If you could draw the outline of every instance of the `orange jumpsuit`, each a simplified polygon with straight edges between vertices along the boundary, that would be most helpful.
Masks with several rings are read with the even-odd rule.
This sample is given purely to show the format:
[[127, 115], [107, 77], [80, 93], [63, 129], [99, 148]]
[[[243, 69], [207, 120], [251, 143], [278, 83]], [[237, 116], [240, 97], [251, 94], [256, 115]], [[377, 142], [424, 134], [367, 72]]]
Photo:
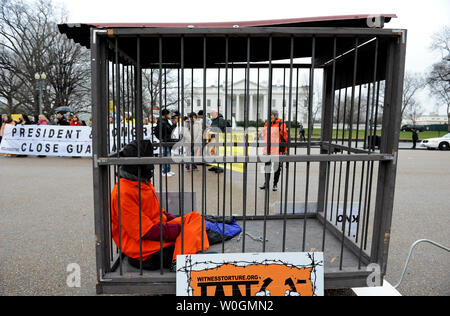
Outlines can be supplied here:
[[[140, 256], [139, 235], [139, 195], [138, 182], [120, 178], [120, 220], [121, 224], [119, 229], [119, 204], [118, 184], [115, 185], [111, 195], [111, 205], [112, 237], [119, 248], [119, 231], [121, 234], [121, 249], [124, 254], [131, 258], [139, 260]], [[163, 248], [173, 245], [175, 246], [174, 250], [173, 261], [176, 260], [176, 256], [182, 254], [195, 254], [202, 250], [202, 218], [200, 214], [195, 211], [184, 216], [183, 226], [184, 232], [184, 250], [181, 246], [182, 233], [180, 233], [174, 242], [163, 242]], [[156, 225], [160, 225], [160, 204], [153, 185], [141, 182], [141, 237], [145, 236], [150, 229]], [[160, 241], [146, 240], [142, 239], [142, 258], [144, 262], [151, 257], [156, 252], [160, 251]], [[203, 223], [203, 235], [204, 233], [203, 248], [205, 251], [209, 249], [209, 243], [206, 231], [206, 227]], [[178, 217], [168, 222], [181, 224], [181, 217]], [[163, 214], [163, 224], [167, 224], [167, 217]]]

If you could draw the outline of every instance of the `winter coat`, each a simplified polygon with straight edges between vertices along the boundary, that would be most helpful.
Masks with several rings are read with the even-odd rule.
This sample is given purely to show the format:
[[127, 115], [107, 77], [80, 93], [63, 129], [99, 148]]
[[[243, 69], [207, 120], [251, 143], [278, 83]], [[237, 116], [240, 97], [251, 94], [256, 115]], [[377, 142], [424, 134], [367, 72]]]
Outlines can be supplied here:
[[218, 117], [212, 119], [211, 127], [214, 128], [219, 128], [222, 132], [223, 133], [225, 132], [227, 125], [227, 123], [221, 114], [218, 114]]
[[[183, 134], [184, 144], [189, 147], [191, 146], [191, 143], [194, 143], [194, 151], [198, 151], [195, 149], [201, 148], [201, 147], [203, 136], [202, 122], [200, 120], [196, 120], [193, 124], [189, 124], [189, 127], [185, 127], [184, 130]], [[193, 134], [193, 138], [192, 140], [192, 136]]]
[[175, 124], [171, 124], [168, 119], [159, 119], [155, 127], [154, 128], [154, 135], [162, 142], [171, 142], [172, 140], [172, 133], [176, 127], [176, 125]]
[[[282, 119], [278, 118], [275, 122], [271, 124], [271, 131], [270, 129], [271, 134], [270, 141], [271, 142], [270, 155], [278, 155], [287, 153], [287, 148], [288, 134], [286, 124], [282, 123]], [[262, 135], [263, 139], [267, 144], [268, 140], [268, 124], [266, 123]], [[264, 149], [264, 154], [267, 155], [267, 145]]]
[[70, 126], [82, 126], [82, 122], [80, 121], [76, 121], [72, 120], [70, 123]]

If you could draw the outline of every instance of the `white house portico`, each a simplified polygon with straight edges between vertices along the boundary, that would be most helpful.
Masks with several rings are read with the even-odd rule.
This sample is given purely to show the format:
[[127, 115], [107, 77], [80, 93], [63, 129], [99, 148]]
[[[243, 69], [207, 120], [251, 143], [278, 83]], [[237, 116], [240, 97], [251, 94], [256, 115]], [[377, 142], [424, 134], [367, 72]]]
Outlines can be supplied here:
[[[245, 79], [235, 82], [233, 85], [229, 84], [226, 90], [224, 85], [206, 87], [205, 92], [203, 87], [194, 87], [193, 108], [195, 112], [203, 110], [203, 105], [204, 91], [206, 95], [206, 112], [209, 113], [213, 108], [218, 109], [223, 116], [227, 115], [227, 119], [231, 120], [233, 117], [237, 122], [245, 120], [246, 94]], [[266, 83], [259, 84], [259, 89], [256, 83], [250, 81], [248, 94], [249, 98], [249, 121], [255, 121], [258, 119], [266, 121], [268, 116], [267, 109], [269, 108], [268, 101], [268, 88]], [[300, 86], [297, 93], [296, 89], [292, 92], [291, 115], [291, 121], [307, 122], [307, 106], [308, 86]], [[289, 111], [289, 87], [281, 85], [273, 85], [272, 90], [272, 109], [277, 110], [281, 118], [282, 116], [287, 122]], [[187, 104], [189, 109], [191, 108], [191, 100], [187, 100]], [[227, 96], [227, 102], [225, 102], [225, 93]], [[297, 102], [297, 94], [298, 96], [298, 105]], [[224, 108], [227, 104], [227, 109]]]

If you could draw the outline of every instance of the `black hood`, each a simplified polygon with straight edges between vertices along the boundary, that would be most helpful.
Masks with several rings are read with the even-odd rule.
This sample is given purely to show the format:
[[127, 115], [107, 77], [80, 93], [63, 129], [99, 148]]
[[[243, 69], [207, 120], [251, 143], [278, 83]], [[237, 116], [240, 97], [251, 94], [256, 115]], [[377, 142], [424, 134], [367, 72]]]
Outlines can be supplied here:
[[[153, 175], [154, 167], [153, 163], [148, 165], [124, 165], [120, 168], [125, 172], [122, 174], [129, 174], [135, 176], [138, 180], [138, 174], [139, 166], [141, 169], [141, 179], [148, 181]], [[126, 145], [119, 154], [121, 158], [122, 157], [138, 157], [138, 148], [137, 141], [133, 141]], [[140, 157], [154, 157], [154, 148], [150, 140], [144, 140], [140, 142], [140, 147], [139, 149], [140, 153]]]

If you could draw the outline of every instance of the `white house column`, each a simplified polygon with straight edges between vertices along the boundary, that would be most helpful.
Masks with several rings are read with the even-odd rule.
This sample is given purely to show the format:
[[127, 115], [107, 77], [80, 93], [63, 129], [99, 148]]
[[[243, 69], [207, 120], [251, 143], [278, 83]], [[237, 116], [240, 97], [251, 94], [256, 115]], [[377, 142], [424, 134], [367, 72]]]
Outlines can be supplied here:
[[255, 96], [253, 94], [248, 96], [250, 96], [249, 114], [249, 121], [254, 120], [256, 120], [255, 111], [254, 112], [255, 107], [254, 103], [255, 99]]
[[237, 122], [241, 121], [241, 109], [240, 94], [237, 94], [236, 97], [236, 120]]

